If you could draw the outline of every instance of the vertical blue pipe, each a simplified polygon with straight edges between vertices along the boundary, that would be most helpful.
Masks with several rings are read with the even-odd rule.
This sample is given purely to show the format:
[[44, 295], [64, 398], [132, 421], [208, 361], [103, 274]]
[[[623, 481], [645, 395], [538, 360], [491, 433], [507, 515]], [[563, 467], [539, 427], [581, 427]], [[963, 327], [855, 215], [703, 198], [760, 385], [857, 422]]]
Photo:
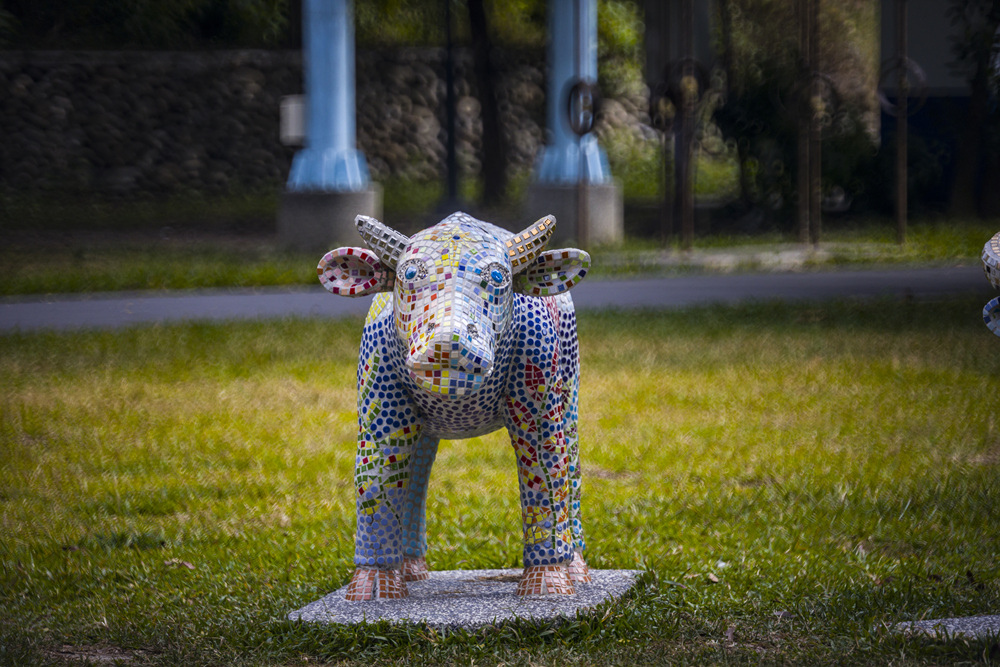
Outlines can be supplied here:
[[291, 191], [338, 192], [366, 190], [369, 186], [370, 178], [364, 155], [356, 149], [355, 82], [355, 58], [353, 10], [349, 0], [303, 0], [303, 51], [306, 106], [306, 146], [294, 156], [286, 188]]
[[579, 79], [597, 80], [597, 21], [596, 0], [548, 0], [548, 24], [549, 30], [547, 112], [548, 144], [544, 147], [536, 161], [535, 178], [537, 182], [558, 185], [571, 185], [584, 181], [592, 183], [607, 183], [612, 180], [606, 156], [592, 133], [579, 139], [570, 129], [567, 111], [567, 96], [572, 85]]

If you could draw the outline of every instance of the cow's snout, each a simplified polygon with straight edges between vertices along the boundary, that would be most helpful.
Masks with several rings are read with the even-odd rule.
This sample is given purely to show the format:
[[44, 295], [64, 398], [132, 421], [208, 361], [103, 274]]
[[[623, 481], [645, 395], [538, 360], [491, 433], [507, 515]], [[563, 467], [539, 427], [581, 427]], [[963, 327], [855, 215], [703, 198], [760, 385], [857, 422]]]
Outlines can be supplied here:
[[426, 361], [441, 368], [484, 376], [488, 374], [493, 364], [492, 341], [481, 340], [479, 328], [475, 323], [451, 327], [434, 327], [430, 332]]
[[458, 318], [442, 323], [431, 321], [423, 324], [422, 329], [415, 338], [421, 342], [411, 347], [406, 359], [406, 365], [411, 377], [427, 390], [453, 396], [462, 396], [476, 391], [492, 372], [494, 360], [494, 342], [491, 328], [481, 326], [475, 322]]

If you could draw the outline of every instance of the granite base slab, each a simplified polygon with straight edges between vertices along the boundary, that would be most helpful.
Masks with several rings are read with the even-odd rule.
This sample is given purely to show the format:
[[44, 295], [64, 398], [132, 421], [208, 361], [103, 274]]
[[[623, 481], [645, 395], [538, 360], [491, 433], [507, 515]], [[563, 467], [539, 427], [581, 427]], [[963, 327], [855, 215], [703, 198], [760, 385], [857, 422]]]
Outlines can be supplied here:
[[925, 637], [935, 639], [950, 639], [954, 638], [979, 639], [996, 638], [1000, 637], [1000, 615], [977, 616], [937, 619], [897, 623], [894, 627], [894, 631], [913, 637]]
[[404, 599], [352, 602], [345, 600], [346, 586], [289, 614], [289, 620], [331, 624], [355, 624], [380, 622], [421, 624], [440, 629], [473, 629], [515, 620], [548, 621], [571, 618], [604, 602], [619, 598], [635, 586], [640, 570], [591, 570], [592, 583], [578, 585], [576, 594], [567, 596], [516, 596], [516, 587], [522, 571], [517, 569], [433, 571], [427, 580], [407, 583], [410, 597]]

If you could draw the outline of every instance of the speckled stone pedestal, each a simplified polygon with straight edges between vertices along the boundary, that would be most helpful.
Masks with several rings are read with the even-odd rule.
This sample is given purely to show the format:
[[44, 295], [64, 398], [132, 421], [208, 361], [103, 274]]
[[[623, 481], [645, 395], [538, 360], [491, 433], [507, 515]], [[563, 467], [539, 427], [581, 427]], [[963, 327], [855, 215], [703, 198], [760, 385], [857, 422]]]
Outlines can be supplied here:
[[894, 631], [913, 637], [921, 637], [935, 639], [947, 639], [954, 638], [977, 639], [996, 638], [1000, 637], [1000, 615], [961, 617], [907, 622], [899, 623], [894, 626]]
[[573, 617], [606, 601], [619, 598], [635, 586], [639, 570], [591, 570], [592, 583], [579, 585], [576, 594], [567, 596], [516, 596], [516, 589], [521, 573], [520, 568], [459, 571], [432, 571], [428, 580], [407, 583], [409, 597], [404, 599], [361, 602], [350, 602], [345, 599], [346, 586], [288, 615], [289, 620], [334, 624], [354, 624], [379, 622], [424, 624], [439, 629], [469, 629], [516, 620], [547, 621]]

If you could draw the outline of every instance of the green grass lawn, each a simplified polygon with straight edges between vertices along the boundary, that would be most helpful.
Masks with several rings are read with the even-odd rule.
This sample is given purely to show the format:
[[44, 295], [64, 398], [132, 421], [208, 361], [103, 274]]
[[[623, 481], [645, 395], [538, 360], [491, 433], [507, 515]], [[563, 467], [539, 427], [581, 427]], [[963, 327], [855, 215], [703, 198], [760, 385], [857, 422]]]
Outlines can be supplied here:
[[[620, 603], [555, 628], [516, 624], [494, 631], [443, 637], [422, 628], [340, 628], [288, 623], [284, 615], [344, 584], [352, 571], [355, 367], [361, 321], [308, 320], [134, 328], [118, 332], [6, 335], [0, 339], [0, 663], [25, 664], [117, 657], [141, 664], [552, 664], [663, 663], [932, 664], [988, 661], [995, 641], [934, 643], [903, 640], [886, 631], [896, 621], [1000, 612], [1000, 341], [982, 325], [979, 301], [960, 298], [938, 303], [884, 302], [806, 306], [758, 305], [659, 313], [581, 313], [583, 368], [581, 424], [588, 559], [593, 568], [643, 568], [643, 586]], [[431, 481], [428, 558], [433, 568], [516, 567], [521, 552], [514, 455], [500, 433], [443, 445]]]

